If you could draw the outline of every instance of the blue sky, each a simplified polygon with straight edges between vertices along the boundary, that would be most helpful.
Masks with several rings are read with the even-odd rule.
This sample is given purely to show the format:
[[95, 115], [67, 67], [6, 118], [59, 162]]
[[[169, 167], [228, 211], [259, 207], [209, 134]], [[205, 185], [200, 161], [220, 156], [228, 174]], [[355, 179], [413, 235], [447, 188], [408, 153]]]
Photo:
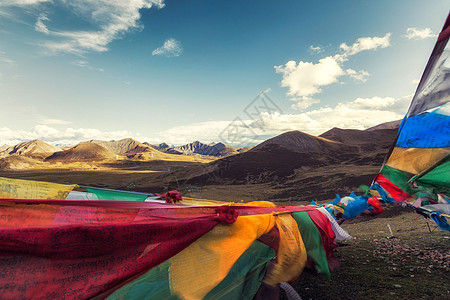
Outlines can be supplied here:
[[[52, 143], [72, 144], [91, 139], [109, 140], [132, 137], [142, 142], [182, 144], [198, 140], [205, 142], [223, 142], [246, 146], [289, 130], [298, 130], [317, 135], [333, 127], [364, 129], [383, 122], [402, 118], [405, 113], [449, 9], [447, 1], [249, 1], [49, 0], [1, 0], [0, 8], [0, 146], [37, 138]], [[265, 96], [275, 109], [267, 110], [261, 104]], [[258, 116], [245, 113], [260, 107]]]

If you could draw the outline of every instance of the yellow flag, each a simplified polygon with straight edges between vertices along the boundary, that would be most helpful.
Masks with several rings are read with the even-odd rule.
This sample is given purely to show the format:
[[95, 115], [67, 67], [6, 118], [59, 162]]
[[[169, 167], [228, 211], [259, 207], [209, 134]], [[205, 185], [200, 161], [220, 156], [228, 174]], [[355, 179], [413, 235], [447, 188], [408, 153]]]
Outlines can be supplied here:
[[266, 276], [264, 282], [270, 285], [275, 285], [282, 282], [286, 282], [297, 278], [301, 273], [306, 263], [307, 257], [306, 250], [296, 222], [290, 214], [284, 214], [276, 217], [275, 223], [280, 234], [280, 239], [279, 248], [277, 256], [277, 261], [271, 271]]
[[273, 203], [268, 201], [250, 201], [252, 202], [242, 203], [237, 204], [235, 205], [242, 206], [250, 206], [267, 207], [275, 207], [277, 206]]
[[262, 235], [269, 232], [274, 226], [274, 217], [271, 213], [264, 215], [239, 216], [235, 222], [231, 224], [219, 224], [206, 234], [200, 238], [178, 254], [171, 258], [171, 265], [169, 269], [171, 290], [182, 299], [202, 299], [218, 284], [224, 279], [234, 264], [243, 253], [250, 247], [252, 243]]
[[390, 167], [399, 170], [413, 174], [418, 174], [423, 171], [429, 168], [438, 161], [443, 158], [447, 156], [450, 152], [449, 147], [443, 148], [409, 148], [395, 147], [392, 152], [391, 156], [386, 164]]
[[26, 180], [8, 178], [0, 177], [0, 198], [27, 199], [46, 199], [61, 200], [66, 198], [67, 196], [77, 185], [66, 185], [46, 182]]

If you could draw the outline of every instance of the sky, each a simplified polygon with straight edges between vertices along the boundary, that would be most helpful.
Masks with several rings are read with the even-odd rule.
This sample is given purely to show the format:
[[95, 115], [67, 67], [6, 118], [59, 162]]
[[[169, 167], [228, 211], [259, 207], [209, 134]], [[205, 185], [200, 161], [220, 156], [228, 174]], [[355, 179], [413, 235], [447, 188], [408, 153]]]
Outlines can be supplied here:
[[289, 130], [298, 130], [317, 136], [334, 127], [349, 129], [365, 129], [384, 122], [401, 119], [405, 114], [440, 31], [449, 12], [448, 1], [387, 0], [371, 1], [289, 1], [259, 0], [239, 1], [91, 0], [0, 0], [0, 146], [38, 139], [52, 144], [71, 145], [92, 139], [115, 140], [131, 137], [141, 142], [181, 145], [198, 140], [205, 143], [220, 142], [237, 146], [250, 146]]

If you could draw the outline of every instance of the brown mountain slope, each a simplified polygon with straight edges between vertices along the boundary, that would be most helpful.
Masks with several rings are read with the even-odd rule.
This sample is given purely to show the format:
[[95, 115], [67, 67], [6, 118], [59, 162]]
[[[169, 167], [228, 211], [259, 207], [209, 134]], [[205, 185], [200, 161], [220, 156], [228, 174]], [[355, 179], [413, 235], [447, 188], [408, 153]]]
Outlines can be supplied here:
[[156, 159], [160, 159], [171, 158], [171, 155], [162, 152], [157, 150], [150, 146], [139, 142], [135, 140], [130, 138], [126, 138], [118, 141], [105, 141], [93, 140], [89, 142], [91, 143], [100, 145], [117, 154], [124, 155], [131, 159], [147, 160]]
[[403, 120], [397, 120], [395, 121], [387, 122], [374, 126], [370, 128], [366, 129], [366, 131], [370, 131], [382, 129], [398, 129], [402, 121]]
[[83, 142], [72, 148], [59, 152], [57, 152], [50, 156], [45, 159], [48, 161], [71, 161], [69, 162], [78, 161], [84, 161], [88, 160], [90, 161], [99, 160], [112, 159], [116, 158], [116, 154], [112, 152], [106, 148], [100, 145], [93, 143], [87, 142]]
[[320, 137], [339, 142], [349, 145], [374, 144], [378, 144], [382, 143], [384, 145], [388, 144], [388, 145], [392, 144], [395, 138], [396, 132], [397, 134], [397, 129], [376, 129], [369, 131], [365, 130], [347, 129], [334, 128], [320, 135]]
[[372, 140], [371, 136], [369, 132], [353, 129], [341, 129], [335, 127], [324, 133], [320, 135], [320, 137], [339, 142], [352, 145], [357, 145], [371, 142]]
[[0, 153], [7, 149], [11, 147], [12, 146], [6, 145], [2, 145], [4, 146], [0, 146]]
[[350, 146], [354, 146], [358, 148], [359, 152], [369, 154], [377, 152], [385, 153], [393, 143], [397, 134], [397, 129], [375, 129], [370, 131], [364, 130], [346, 129], [334, 128], [322, 134], [321, 137], [336, 141]]
[[338, 141], [330, 140], [326, 138], [322, 137], [318, 137], [311, 135], [298, 131], [290, 131], [267, 140], [256, 146], [250, 151], [261, 149], [268, 146], [273, 145], [277, 145], [281, 147], [295, 152], [304, 153], [329, 153], [335, 151], [351, 150], [351, 147], [344, 145]]
[[168, 187], [183, 190], [188, 193], [202, 187], [206, 189], [208, 193], [213, 193], [225, 186], [232, 185], [243, 193], [248, 193], [257, 198], [277, 199], [281, 201], [290, 201], [290, 199], [313, 199], [320, 200], [333, 198], [335, 193], [345, 194], [357, 190], [361, 184], [369, 184], [376, 175], [390, 146], [395, 138], [396, 130], [388, 129], [373, 130], [368, 136], [364, 131], [335, 129], [329, 132], [329, 137], [350, 142], [346, 144], [321, 137], [316, 137], [297, 131], [287, 132], [264, 142], [244, 153], [220, 159], [203, 166], [190, 167], [167, 174], [158, 176], [154, 182], [164, 182]]
[[58, 151], [63, 151], [60, 147], [53, 146], [42, 141], [38, 140], [29, 141], [17, 144], [17, 145], [9, 147], [1, 152], [0, 155], [4, 157], [10, 155], [18, 155], [31, 157], [38, 158], [45, 158]]
[[268, 140], [256, 146], [247, 152], [217, 160], [204, 167], [192, 169], [177, 175], [185, 177], [188, 182], [199, 184], [212, 183], [257, 183], [268, 182], [278, 178], [283, 178], [293, 175], [297, 172], [331, 164], [336, 164], [354, 158], [354, 153], [358, 151], [356, 147], [345, 146], [341, 143], [310, 135], [297, 131], [291, 131]]
[[146, 148], [147, 146], [131, 138], [127, 138], [116, 141], [114, 140], [110, 141], [92, 140], [88, 142], [94, 143], [100, 145], [117, 154], [125, 154], [131, 151], [136, 151], [133, 149], [140, 148]]
[[5, 170], [17, 170], [28, 169], [39, 168], [45, 163], [39, 158], [35, 158], [27, 156], [13, 155], [11, 155], [0, 159], [0, 170], [4, 171]]

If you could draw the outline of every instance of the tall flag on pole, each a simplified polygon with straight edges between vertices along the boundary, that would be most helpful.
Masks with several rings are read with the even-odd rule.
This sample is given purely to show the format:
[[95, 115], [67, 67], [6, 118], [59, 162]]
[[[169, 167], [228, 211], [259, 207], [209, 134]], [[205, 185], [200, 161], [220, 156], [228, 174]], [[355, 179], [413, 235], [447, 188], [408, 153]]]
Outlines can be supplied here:
[[372, 188], [378, 190], [386, 202], [406, 202], [432, 217], [443, 230], [450, 230], [446, 219], [450, 214], [449, 198], [450, 194], [450, 60], [450, 47], [448, 43], [450, 35], [450, 14], [449, 14], [430, 57], [408, 111], [401, 124], [394, 144], [387, 155], [379, 174], [375, 179]]

